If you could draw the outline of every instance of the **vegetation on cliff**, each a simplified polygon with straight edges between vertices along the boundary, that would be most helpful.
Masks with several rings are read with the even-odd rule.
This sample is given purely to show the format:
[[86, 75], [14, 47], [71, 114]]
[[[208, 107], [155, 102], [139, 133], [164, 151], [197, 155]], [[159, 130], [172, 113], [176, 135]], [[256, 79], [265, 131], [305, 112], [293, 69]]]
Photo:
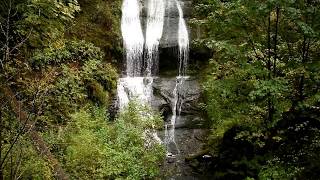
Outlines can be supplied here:
[[115, 94], [118, 75], [117, 70], [111, 62], [116, 62], [121, 57], [119, 24], [120, 18], [120, 1], [88, 0], [69, 0], [65, 1], [55, 0], [10, 0], [1, 2], [0, 9], [0, 120], [0, 179], [114, 179], [118, 178], [137, 179], [151, 178], [158, 175], [158, 166], [164, 155], [164, 148], [158, 144], [145, 144], [150, 137], [147, 133], [162, 123], [161, 118], [157, 115], [150, 115], [150, 110], [133, 103], [114, 119], [109, 118], [108, 108]]

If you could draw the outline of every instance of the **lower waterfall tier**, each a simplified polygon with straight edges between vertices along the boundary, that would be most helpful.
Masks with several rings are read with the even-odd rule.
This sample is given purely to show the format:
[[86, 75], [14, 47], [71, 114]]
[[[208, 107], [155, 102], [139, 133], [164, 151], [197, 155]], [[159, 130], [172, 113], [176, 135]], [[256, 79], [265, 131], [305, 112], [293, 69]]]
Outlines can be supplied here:
[[135, 100], [142, 104], [149, 104], [151, 100], [152, 96], [152, 87], [153, 77], [127, 77], [123, 78], [119, 78], [117, 88], [118, 104], [118, 108], [119, 106], [121, 110], [123, 108], [129, 103], [130, 100]]

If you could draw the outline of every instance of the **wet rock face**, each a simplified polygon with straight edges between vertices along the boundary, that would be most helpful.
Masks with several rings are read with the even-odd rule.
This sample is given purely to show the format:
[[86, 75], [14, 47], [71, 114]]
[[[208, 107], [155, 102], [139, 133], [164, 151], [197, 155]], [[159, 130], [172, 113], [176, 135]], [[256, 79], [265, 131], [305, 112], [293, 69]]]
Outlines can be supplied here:
[[[180, 129], [176, 129], [175, 136], [176, 142], [179, 147], [180, 151], [178, 154], [169, 152], [167, 153], [165, 162], [164, 162], [160, 173], [164, 176], [162, 179], [176, 179], [180, 180], [191, 179], [211, 179], [202, 176], [206, 167], [206, 165], [202, 157], [200, 160], [194, 159], [196, 160], [188, 160], [185, 158], [191, 156], [189, 155], [197, 154], [200, 152], [202, 152], [206, 142], [206, 138], [209, 130], [205, 129], [189, 129], [184, 128]], [[159, 138], [163, 138], [165, 132], [159, 132]]]
[[[187, 161], [187, 157], [191, 156], [200, 152], [204, 152], [206, 140], [209, 130], [205, 128], [208, 128], [207, 121], [202, 115], [202, 112], [198, 105], [201, 101], [201, 89], [198, 80], [194, 77], [190, 77], [185, 79], [181, 95], [183, 100], [181, 115], [175, 118], [174, 142], [170, 142], [166, 144], [167, 152], [166, 158], [161, 169], [161, 174], [164, 179], [206, 179], [205, 174], [207, 167], [207, 159], [210, 159], [209, 155], [205, 154], [201, 154], [198, 159], [191, 160]], [[170, 123], [172, 116], [172, 108], [174, 97], [173, 93], [176, 83], [176, 77], [160, 77], [153, 80], [153, 94], [152, 107], [160, 111], [166, 121], [166, 127], [172, 127]], [[168, 132], [166, 130], [158, 131], [159, 138], [165, 141]]]
[[[200, 86], [197, 79], [190, 77], [186, 79], [183, 89], [181, 94], [183, 101], [181, 109], [181, 117], [178, 118], [176, 124], [176, 128], [189, 126], [192, 127], [202, 121], [197, 118], [201, 118], [201, 110], [199, 106], [201, 94]], [[173, 92], [176, 82], [175, 77], [167, 78], [158, 78], [154, 79], [153, 84], [153, 99], [151, 104], [154, 109], [159, 110], [166, 121], [172, 114], [172, 104], [174, 96]]]
[[[179, 15], [177, 7], [175, 0], [167, 0], [166, 6], [164, 28], [163, 35], [160, 42], [160, 47], [163, 48], [173, 47], [177, 46], [178, 42], [178, 35], [179, 19]], [[182, 8], [184, 14], [184, 18], [186, 18], [190, 15], [191, 11], [190, 9], [191, 7], [191, 1], [182, 0], [184, 1], [179, 0], [180, 4]]]
[[[181, 112], [183, 114], [194, 114], [199, 112], [201, 110], [197, 107], [198, 105], [201, 94], [200, 86], [198, 82], [195, 78], [191, 77], [189, 77], [184, 83], [181, 94], [183, 101]], [[162, 109], [159, 107], [166, 105], [170, 105], [174, 97], [173, 92], [174, 86], [175, 88], [176, 81], [175, 77], [171, 78], [156, 78], [153, 83], [154, 94], [155, 98], [153, 102], [152, 101], [152, 106], [158, 109]]]

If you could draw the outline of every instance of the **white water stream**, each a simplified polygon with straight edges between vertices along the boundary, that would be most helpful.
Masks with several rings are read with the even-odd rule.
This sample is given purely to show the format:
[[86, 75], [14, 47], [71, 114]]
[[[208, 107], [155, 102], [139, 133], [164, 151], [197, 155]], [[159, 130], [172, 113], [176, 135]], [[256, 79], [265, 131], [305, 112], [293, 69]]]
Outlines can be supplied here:
[[122, 10], [121, 29], [123, 40], [124, 47], [126, 59], [126, 76], [134, 77], [135, 76], [141, 76], [142, 70], [142, 66], [143, 62], [142, 60], [144, 44], [144, 38], [141, 25], [140, 18], [140, 9], [139, 5], [138, 0], [124, 0], [122, 6]]
[[[184, 94], [185, 91], [183, 89], [185, 80], [187, 79], [186, 74], [188, 58], [189, 50], [189, 37], [187, 27], [184, 18], [182, 9], [180, 4], [179, 1], [175, 0], [177, 7], [179, 15], [178, 39], [179, 53], [179, 64], [178, 69], [179, 67], [178, 75], [176, 78], [176, 83], [173, 92], [173, 99], [171, 107], [172, 107], [172, 114], [173, 114], [170, 120], [170, 126], [166, 125], [165, 128], [165, 144], [167, 144], [167, 149], [171, 155], [171, 151], [176, 150], [179, 154], [180, 150], [175, 141], [175, 127], [176, 121], [179, 117], [181, 113], [181, 109], [183, 104]], [[170, 148], [170, 144], [174, 145], [175, 149], [171, 149]]]
[[178, 36], [179, 54], [179, 76], [186, 76], [187, 64], [189, 56], [189, 37], [187, 27], [184, 18], [183, 12], [180, 4], [179, 1], [175, 0], [175, 2], [176, 2], [179, 14], [179, 19]]
[[[152, 96], [152, 85], [153, 79], [152, 74], [153, 68], [157, 67], [159, 41], [161, 40], [164, 21], [165, 4], [165, 0], [148, 0], [148, 12], [146, 30], [146, 38], [144, 39], [141, 22], [140, 21], [140, 6], [138, 0], [123, 0], [122, 9], [121, 30], [123, 39], [124, 49], [126, 53], [125, 59], [126, 61], [125, 77], [119, 79], [117, 92], [118, 98], [118, 102], [120, 109], [124, 108], [128, 103], [129, 101], [134, 99], [143, 104], [149, 104]], [[146, 60], [145, 58], [146, 66], [144, 70], [143, 59], [144, 46], [146, 50]], [[142, 76], [144, 73], [146, 76]]]
[[150, 102], [152, 97], [152, 88], [153, 78], [151, 77], [124, 77], [126, 78], [121, 78], [118, 80], [118, 84], [117, 91], [119, 105], [120, 109], [124, 108], [129, 102], [131, 100], [135, 100], [142, 104], [146, 105], [151, 103]]
[[151, 76], [153, 72], [151, 71], [155, 71], [157, 70], [158, 60], [158, 49], [161, 37], [162, 37], [164, 21], [165, 7], [165, 1], [163, 0], [149, 0], [148, 5], [147, 27], [146, 28], [146, 51], [147, 49], [146, 58], [146, 74], [147, 76]]
[[[124, 46], [126, 61], [125, 77], [119, 79], [117, 92], [118, 94], [118, 101], [120, 109], [124, 108], [129, 102], [129, 101], [134, 99], [143, 104], [149, 104], [152, 99], [153, 92], [152, 91], [153, 75], [157, 70], [159, 54], [158, 50], [163, 31], [165, 11], [166, 3], [170, 3], [170, 8], [174, 3], [178, 11], [178, 35], [179, 57], [178, 74], [173, 92], [173, 99], [171, 103], [172, 111], [172, 116], [169, 124], [166, 125], [165, 130], [165, 137], [164, 142], [167, 146], [169, 152], [174, 150], [169, 149], [169, 144], [173, 144], [178, 153], [180, 151], [175, 142], [175, 124], [180, 115], [184, 97], [185, 90], [183, 90], [185, 81], [189, 50], [189, 37], [187, 27], [185, 22], [182, 8], [178, 0], [148, 0], [146, 27], [146, 38], [144, 39], [140, 18], [140, 6], [138, 0], [123, 0], [122, 11], [121, 28]], [[144, 47], [145, 49], [145, 66], [143, 63], [143, 59]], [[143, 78], [142, 74], [146, 75]]]

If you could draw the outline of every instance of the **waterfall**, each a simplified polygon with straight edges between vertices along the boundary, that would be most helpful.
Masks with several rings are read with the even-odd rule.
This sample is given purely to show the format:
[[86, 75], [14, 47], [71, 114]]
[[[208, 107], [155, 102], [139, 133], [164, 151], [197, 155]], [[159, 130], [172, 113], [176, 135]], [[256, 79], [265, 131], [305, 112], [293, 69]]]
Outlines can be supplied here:
[[126, 55], [126, 76], [132, 77], [136, 76], [140, 76], [142, 71], [142, 60], [144, 44], [144, 39], [140, 19], [140, 10], [138, 0], [124, 0], [122, 6], [121, 29], [123, 40], [124, 48]]
[[178, 0], [175, 0], [177, 7], [179, 15], [178, 39], [179, 53], [179, 66], [178, 75], [176, 78], [176, 83], [173, 92], [172, 110], [172, 114], [173, 114], [170, 120], [170, 126], [166, 125], [165, 128], [165, 142], [167, 145], [168, 151], [172, 151], [173, 150], [168, 147], [172, 143], [175, 147], [177, 152], [179, 153], [179, 149], [176, 144], [175, 139], [175, 124], [177, 119], [180, 115], [181, 114], [181, 110], [183, 103], [185, 89], [183, 88], [185, 80], [188, 78], [186, 75], [187, 66], [189, 50], [189, 37], [187, 27], [184, 18], [182, 9], [180, 4]]
[[163, 30], [164, 19], [165, 9], [165, 4], [164, 0], [149, 0], [148, 5], [147, 27], [146, 28], [146, 48], [147, 52], [146, 57], [146, 73], [147, 77], [152, 75], [152, 71], [157, 71], [158, 59], [158, 49]]
[[174, 99], [177, 101], [175, 104], [176, 105], [175, 110], [178, 114], [178, 116], [180, 116], [182, 104], [183, 104], [184, 94], [185, 91], [183, 89], [184, 81], [188, 78], [186, 75], [187, 66], [189, 55], [189, 37], [187, 27], [184, 18], [182, 9], [180, 3], [176, 0], [175, 0], [176, 2], [179, 14], [179, 20], [178, 35], [179, 55], [179, 69], [178, 76], [176, 79], [176, 85], [174, 90], [173, 93], [175, 97]]
[[[157, 66], [158, 50], [159, 42], [161, 38], [163, 29], [164, 19], [165, 4], [164, 0], [148, 0], [148, 12], [146, 34], [146, 40], [144, 41], [140, 19], [140, 9], [138, 0], [123, 0], [122, 11], [121, 28], [124, 45], [124, 49], [126, 53], [126, 77], [119, 79], [117, 91], [118, 98], [118, 102], [120, 109], [126, 106], [130, 100], [134, 99], [143, 104], [149, 104], [152, 97], [152, 87], [153, 79], [151, 76], [153, 67]], [[145, 71], [146, 77], [142, 77], [144, 42], [147, 51], [146, 58], [146, 67]]]
[[187, 27], [184, 18], [182, 9], [180, 3], [176, 0], [175, 0], [176, 2], [179, 14], [179, 19], [178, 36], [179, 54], [179, 76], [185, 76], [186, 74], [187, 64], [189, 52], [189, 37]]
[[128, 104], [130, 100], [135, 100], [143, 104], [149, 104], [151, 100], [152, 96], [152, 88], [153, 78], [151, 77], [126, 77], [124, 78], [120, 78], [118, 82], [117, 89], [118, 101], [120, 109], [122, 109]]
[[126, 65], [125, 73], [125, 77], [118, 80], [117, 90], [118, 102], [120, 109], [124, 108], [128, 104], [130, 100], [135, 99], [140, 102], [145, 103], [149, 102], [149, 98], [151, 97], [151, 88], [152, 80], [141, 77], [142, 73], [143, 60], [144, 40], [140, 18], [140, 8], [138, 0], [124, 0], [122, 6], [121, 30], [122, 34], [125, 53]]
[[[182, 8], [178, 0], [148, 0], [146, 27], [146, 37], [144, 40], [140, 19], [140, 9], [138, 0], [124, 0], [122, 7], [122, 11], [121, 28], [124, 45], [126, 64], [125, 77], [119, 79], [117, 92], [118, 94], [118, 102], [121, 109], [127, 105], [130, 100], [134, 99], [143, 104], [150, 104], [153, 95], [152, 88], [153, 79], [152, 75], [157, 71], [159, 53], [158, 50], [163, 31], [166, 1], [171, 8], [175, 5], [178, 11], [178, 35], [177, 41], [179, 49], [178, 54], [178, 59], [179, 63], [178, 68], [178, 74], [173, 92], [173, 99], [171, 103], [172, 111], [172, 116], [170, 120], [170, 123], [165, 125], [165, 139], [164, 141], [167, 146], [169, 152], [175, 150], [169, 148], [169, 145], [174, 145], [177, 152], [179, 153], [179, 149], [175, 142], [175, 127], [176, 121], [180, 116], [182, 106], [185, 95], [184, 84], [187, 77], [186, 74], [189, 50], [189, 39], [187, 27], [185, 22]], [[143, 57], [144, 47], [145, 49], [145, 58], [144, 60], [145, 64], [143, 64]], [[145, 69], [144, 75], [142, 77], [143, 65]]]

